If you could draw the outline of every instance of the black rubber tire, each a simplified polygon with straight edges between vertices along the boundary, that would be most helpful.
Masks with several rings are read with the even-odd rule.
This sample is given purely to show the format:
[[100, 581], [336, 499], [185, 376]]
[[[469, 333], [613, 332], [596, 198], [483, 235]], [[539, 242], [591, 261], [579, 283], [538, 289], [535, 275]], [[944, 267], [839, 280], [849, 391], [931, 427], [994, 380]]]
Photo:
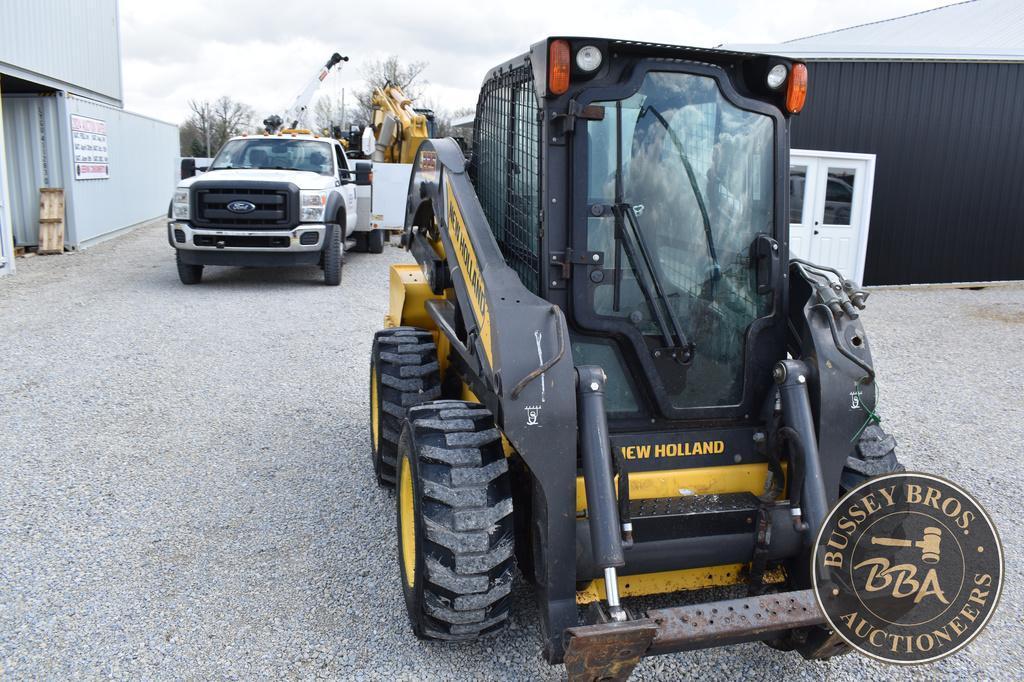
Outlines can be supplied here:
[[324, 279], [325, 284], [329, 286], [336, 286], [340, 285], [342, 276], [343, 258], [340, 233], [341, 231], [340, 226], [336, 225], [331, 231], [330, 237], [324, 248], [322, 256]]
[[422, 639], [467, 641], [503, 628], [508, 620], [515, 559], [511, 486], [500, 434], [489, 411], [480, 404], [445, 399], [409, 409], [399, 445], [400, 479], [406, 471], [403, 466], [406, 459], [412, 484], [412, 515], [415, 535], [414, 574], [411, 587], [407, 579], [403, 553], [402, 502], [403, 479], [398, 481], [397, 516], [400, 575], [409, 617], [415, 634]]
[[844, 495], [866, 481], [877, 476], [904, 471], [905, 467], [898, 461], [895, 451], [896, 445], [895, 437], [887, 434], [877, 423], [866, 427], [859, 437], [853, 454], [848, 457], [841, 476], [840, 487], [840, 494]]
[[384, 242], [384, 230], [380, 229], [374, 229], [367, 233], [366, 240], [366, 248], [369, 253], [375, 254], [379, 254], [383, 252]]
[[[441, 381], [436, 345], [430, 331], [412, 327], [397, 327], [380, 331], [375, 334], [371, 352], [370, 375], [371, 388], [370, 392], [371, 410], [377, 410], [371, 417], [371, 450], [375, 476], [381, 486], [393, 486], [395, 482], [398, 444], [403, 422], [408, 408], [441, 398]], [[374, 418], [378, 427], [377, 438], [373, 432]]]
[[369, 233], [363, 232], [355, 232], [352, 236], [355, 243], [351, 250], [358, 252], [367, 252], [367, 240], [366, 235]]
[[181, 259], [180, 251], [175, 252], [176, 262], [179, 278], [182, 284], [189, 285], [199, 284], [201, 282], [204, 266], [191, 264], [183, 263]]

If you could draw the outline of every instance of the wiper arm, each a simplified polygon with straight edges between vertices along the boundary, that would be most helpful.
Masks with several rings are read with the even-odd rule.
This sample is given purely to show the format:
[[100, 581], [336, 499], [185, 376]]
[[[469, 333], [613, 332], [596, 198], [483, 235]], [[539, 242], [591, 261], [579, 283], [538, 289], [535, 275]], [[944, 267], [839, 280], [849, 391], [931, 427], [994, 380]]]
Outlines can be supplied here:
[[622, 247], [638, 275], [637, 281], [646, 300], [654, 316], [666, 346], [680, 363], [688, 364], [692, 358], [695, 346], [687, 337], [677, 316], [671, 305], [639, 226], [633, 207], [629, 203], [621, 202], [613, 205], [613, 210], [622, 226]]
[[708, 211], [695, 174], [680, 140], [667, 121], [655, 107], [647, 106], [642, 108], [638, 118], [642, 118], [649, 110], [665, 129], [676, 150], [683, 165], [691, 188], [695, 196], [700, 211], [709, 254], [712, 261], [714, 270], [713, 279], [718, 280], [721, 275], [721, 268], [718, 260]]

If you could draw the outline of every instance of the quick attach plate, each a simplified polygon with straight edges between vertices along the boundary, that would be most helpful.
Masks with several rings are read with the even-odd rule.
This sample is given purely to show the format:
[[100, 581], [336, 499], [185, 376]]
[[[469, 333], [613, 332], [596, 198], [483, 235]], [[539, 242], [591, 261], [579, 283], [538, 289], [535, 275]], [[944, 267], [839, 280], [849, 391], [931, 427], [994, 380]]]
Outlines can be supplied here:
[[644, 618], [623, 622], [613, 622], [570, 628], [565, 631], [566, 646], [565, 663], [570, 682], [593, 682], [597, 680], [625, 680], [642, 657], [768, 639], [792, 629], [824, 624], [824, 617], [818, 607], [811, 589], [738, 599], [652, 610]]

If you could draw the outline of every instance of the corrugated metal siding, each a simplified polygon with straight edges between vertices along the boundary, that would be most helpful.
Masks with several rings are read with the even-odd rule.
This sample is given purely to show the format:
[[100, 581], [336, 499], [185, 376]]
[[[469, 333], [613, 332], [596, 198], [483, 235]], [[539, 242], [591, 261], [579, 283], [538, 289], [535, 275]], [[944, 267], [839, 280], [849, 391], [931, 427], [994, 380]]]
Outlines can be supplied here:
[[64, 83], [72, 91], [87, 95], [93, 93], [111, 98], [122, 103], [121, 73], [117, 0], [1, 0], [0, 5], [0, 62]]
[[10, 202], [7, 185], [6, 155], [4, 141], [4, 129], [2, 111], [2, 98], [0, 98], [0, 275], [7, 275], [14, 272], [13, 243], [10, 228], [11, 223], [9, 206]]
[[14, 243], [19, 246], [38, 245], [39, 191], [41, 187], [63, 188], [65, 173], [62, 161], [61, 124], [58, 113], [58, 99], [54, 96], [9, 96], [3, 98], [3, 111], [8, 187]]
[[[83, 99], [68, 96], [66, 103], [68, 116], [78, 114], [104, 120], [107, 125], [110, 178], [97, 180], [74, 180], [70, 153], [66, 161], [67, 182], [72, 186], [72, 200], [69, 210], [73, 212], [70, 227], [72, 245], [78, 246], [118, 230], [166, 213], [176, 182], [176, 162], [179, 150], [177, 126]], [[67, 119], [63, 123], [66, 129], [70, 125]]]
[[1024, 195], [1019, 178], [1024, 177], [1024, 64], [908, 62], [814, 62], [810, 64], [808, 103], [803, 113], [792, 121], [792, 147], [877, 154], [874, 194], [865, 271], [865, 284], [895, 284], [1024, 279]]

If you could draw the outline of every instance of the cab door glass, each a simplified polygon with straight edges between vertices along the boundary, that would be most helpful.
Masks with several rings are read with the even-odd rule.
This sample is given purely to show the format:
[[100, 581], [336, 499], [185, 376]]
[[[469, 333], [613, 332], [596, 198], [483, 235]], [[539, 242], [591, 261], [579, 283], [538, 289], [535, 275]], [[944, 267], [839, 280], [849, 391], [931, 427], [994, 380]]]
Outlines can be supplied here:
[[850, 225], [856, 177], [855, 169], [829, 167], [827, 175], [827, 181], [825, 193], [825, 203], [822, 224], [831, 225], [845, 226]]
[[595, 287], [592, 305], [596, 315], [623, 319], [653, 345], [658, 336], [658, 326], [638, 281], [637, 266], [624, 256], [616, 235], [616, 218], [610, 210], [599, 211], [597, 206], [622, 205], [631, 211], [650, 253], [670, 305], [696, 347], [690, 367], [668, 366], [660, 375], [674, 408], [684, 408], [739, 404], [743, 393], [745, 337], [752, 321], [770, 314], [771, 294], [757, 294], [756, 268], [750, 257], [751, 246], [759, 234], [774, 234], [774, 122], [770, 116], [739, 108], [723, 96], [714, 78], [677, 72], [648, 72], [638, 92], [624, 100], [595, 102], [604, 109], [604, 119], [588, 121], [587, 213], [589, 250], [604, 252], [606, 266], [616, 272]]
[[335, 146], [334, 148], [336, 153], [337, 169], [338, 169], [337, 174], [340, 180], [344, 180], [348, 179], [347, 166], [346, 160], [340, 146]]
[[804, 199], [806, 188], [807, 169], [806, 166], [793, 166], [790, 171], [789, 182], [789, 195], [790, 215], [789, 222], [792, 224], [798, 224], [803, 222]]

